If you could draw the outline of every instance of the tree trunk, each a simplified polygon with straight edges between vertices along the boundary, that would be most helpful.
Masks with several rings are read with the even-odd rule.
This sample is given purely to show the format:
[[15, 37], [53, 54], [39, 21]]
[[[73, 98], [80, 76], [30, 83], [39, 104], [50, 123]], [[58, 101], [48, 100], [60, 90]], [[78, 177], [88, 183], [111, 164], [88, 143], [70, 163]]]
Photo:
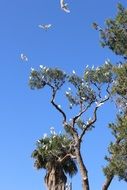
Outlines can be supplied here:
[[82, 179], [82, 190], [90, 190], [89, 185], [88, 176], [88, 172], [83, 162], [83, 161], [80, 151], [80, 146], [76, 147], [75, 148], [76, 159], [78, 164]]
[[58, 166], [54, 167], [53, 167], [49, 170], [48, 171], [45, 177], [45, 182], [47, 186], [47, 189], [50, 190], [65, 190], [66, 183], [67, 179], [64, 173], [60, 167]]
[[107, 178], [103, 185], [102, 190], [108, 190], [109, 185], [110, 187], [111, 181], [112, 181], [114, 176], [109, 176], [111, 177], [107, 177]]

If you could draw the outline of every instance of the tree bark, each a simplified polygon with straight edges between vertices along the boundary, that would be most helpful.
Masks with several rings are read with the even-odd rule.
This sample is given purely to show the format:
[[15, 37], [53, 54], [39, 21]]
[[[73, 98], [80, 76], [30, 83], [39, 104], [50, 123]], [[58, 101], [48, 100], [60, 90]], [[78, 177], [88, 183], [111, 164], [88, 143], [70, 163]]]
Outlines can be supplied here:
[[60, 167], [58, 166], [56, 167], [52, 167], [51, 170], [48, 171], [45, 177], [45, 182], [47, 186], [47, 189], [50, 190], [65, 190], [66, 183], [67, 179], [64, 173]]
[[88, 173], [88, 172], [84, 164], [80, 151], [80, 145], [79, 147], [75, 147], [75, 149], [76, 159], [78, 164], [82, 179], [82, 190], [90, 190], [89, 186]]
[[108, 190], [108, 188], [110, 185], [112, 181], [114, 176], [113, 175], [109, 177], [107, 177], [107, 178], [103, 185], [102, 190]]

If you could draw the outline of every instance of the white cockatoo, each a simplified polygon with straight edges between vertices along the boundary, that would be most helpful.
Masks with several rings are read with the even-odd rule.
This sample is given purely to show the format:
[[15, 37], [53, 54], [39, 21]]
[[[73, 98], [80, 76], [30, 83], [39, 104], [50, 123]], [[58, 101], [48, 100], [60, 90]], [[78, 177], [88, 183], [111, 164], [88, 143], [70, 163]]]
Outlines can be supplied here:
[[94, 102], [96, 103], [96, 107], [99, 107], [103, 105], [105, 103], [103, 102]]
[[94, 69], [94, 65], [93, 64], [92, 69]]
[[59, 108], [61, 108], [61, 105], [58, 105]]
[[22, 53], [21, 53], [20, 57], [22, 61], [27, 62], [28, 61], [28, 57]]
[[70, 11], [68, 7], [68, 4], [63, 1], [65, 0], [60, 0], [60, 3], [61, 9], [67, 13], [70, 13]]
[[73, 70], [72, 73], [75, 74], [76, 74], [75, 70]]
[[50, 24], [42, 24], [38, 25], [38, 27], [47, 31], [52, 25]]

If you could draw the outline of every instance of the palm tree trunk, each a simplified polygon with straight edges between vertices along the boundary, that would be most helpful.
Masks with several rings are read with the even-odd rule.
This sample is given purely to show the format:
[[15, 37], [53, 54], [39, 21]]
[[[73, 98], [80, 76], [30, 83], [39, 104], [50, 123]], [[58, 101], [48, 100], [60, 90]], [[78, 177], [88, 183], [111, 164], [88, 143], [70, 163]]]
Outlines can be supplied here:
[[88, 172], [84, 164], [80, 151], [80, 146], [75, 148], [76, 159], [78, 164], [82, 179], [82, 190], [90, 190], [89, 185], [88, 176]]
[[54, 167], [53, 167], [49, 170], [48, 171], [45, 177], [45, 182], [47, 186], [47, 189], [50, 190], [65, 190], [66, 183], [67, 179], [64, 173], [60, 167], [58, 166]]

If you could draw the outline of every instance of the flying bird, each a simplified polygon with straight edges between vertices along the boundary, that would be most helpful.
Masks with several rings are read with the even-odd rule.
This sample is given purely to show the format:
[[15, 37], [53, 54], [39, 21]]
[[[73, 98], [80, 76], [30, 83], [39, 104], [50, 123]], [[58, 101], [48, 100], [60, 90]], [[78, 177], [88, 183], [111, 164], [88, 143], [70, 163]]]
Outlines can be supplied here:
[[22, 53], [21, 53], [20, 57], [22, 61], [27, 62], [28, 61], [28, 57]]
[[52, 25], [50, 24], [42, 24], [38, 25], [38, 27], [47, 31]]
[[65, 0], [60, 0], [60, 3], [61, 9], [67, 13], [70, 13], [70, 11], [68, 7], [68, 4], [63, 1]]

